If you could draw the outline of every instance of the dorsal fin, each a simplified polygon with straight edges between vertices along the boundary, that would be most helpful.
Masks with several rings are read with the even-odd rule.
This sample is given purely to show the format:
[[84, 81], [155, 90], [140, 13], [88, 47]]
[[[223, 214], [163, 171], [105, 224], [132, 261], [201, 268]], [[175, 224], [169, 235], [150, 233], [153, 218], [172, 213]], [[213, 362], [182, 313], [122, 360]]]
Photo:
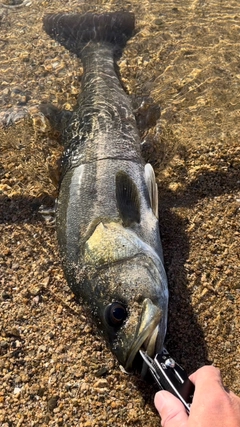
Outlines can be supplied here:
[[117, 204], [121, 219], [122, 219], [124, 227], [128, 227], [133, 223], [140, 223], [140, 203], [138, 191], [136, 185], [128, 174], [123, 171], [119, 171], [116, 175], [116, 196]]

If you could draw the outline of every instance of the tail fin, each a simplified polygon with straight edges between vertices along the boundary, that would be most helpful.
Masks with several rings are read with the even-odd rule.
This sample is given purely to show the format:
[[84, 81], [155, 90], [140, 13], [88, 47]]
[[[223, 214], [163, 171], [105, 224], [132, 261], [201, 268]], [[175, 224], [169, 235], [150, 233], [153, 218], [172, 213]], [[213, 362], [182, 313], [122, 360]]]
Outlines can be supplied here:
[[48, 35], [49, 35], [56, 40], [70, 51], [81, 57], [81, 53], [84, 48], [90, 41], [95, 42], [104, 42], [112, 44], [114, 46], [114, 50], [122, 49], [132, 34], [134, 29], [134, 15], [133, 13], [121, 11], [122, 12], [116, 12], [100, 14], [93, 13], [79, 14], [67, 14], [63, 13], [46, 15], [43, 19], [43, 26]]

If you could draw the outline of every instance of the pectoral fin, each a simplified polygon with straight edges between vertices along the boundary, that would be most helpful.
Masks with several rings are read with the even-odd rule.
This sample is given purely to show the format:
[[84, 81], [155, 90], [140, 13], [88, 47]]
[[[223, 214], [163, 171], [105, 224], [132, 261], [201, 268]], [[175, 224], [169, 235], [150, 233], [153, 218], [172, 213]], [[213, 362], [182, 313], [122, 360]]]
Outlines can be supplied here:
[[137, 186], [129, 175], [123, 171], [119, 171], [116, 176], [116, 197], [118, 209], [123, 223], [123, 227], [129, 227], [133, 223], [140, 223], [140, 201]]
[[60, 132], [62, 132], [66, 127], [68, 123], [72, 116], [72, 112], [67, 110], [61, 110], [55, 106], [49, 103], [44, 103], [40, 104], [39, 109], [44, 116], [48, 119], [52, 127]]
[[155, 174], [153, 169], [150, 163], [147, 163], [145, 166], [145, 174], [146, 182], [148, 189], [150, 200], [151, 205], [153, 212], [158, 219], [158, 189], [155, 178]]
[[140, 132], [144, 132], [149, 129], [155, 126], [161, 114], [160, 107], [158, 104], [156, 104], [152, 98], [147, 96], [131, 96], [132, 100], [133, 109], [137, 123], [137, 126], [140, 131]]

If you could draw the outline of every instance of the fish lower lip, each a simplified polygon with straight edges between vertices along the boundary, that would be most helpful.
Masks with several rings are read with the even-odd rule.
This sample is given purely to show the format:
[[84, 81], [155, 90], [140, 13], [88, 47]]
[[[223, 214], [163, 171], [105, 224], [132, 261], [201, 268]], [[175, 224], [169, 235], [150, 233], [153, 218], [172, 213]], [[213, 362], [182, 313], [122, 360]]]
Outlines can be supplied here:
[[128, 358], [126, 366], [126, 370], [130, 369], [136, 356], [138, 352], [141, 348], [145, 351], [146, 351], [148, 355], [153, 356], [155, 348], [156, 341], [158, 333], [159, 327], [154, 325], [154, 328], [150, 327], [153, 325], [150, 325], [149, 330], [144, 335], [140, 336], [136, 342], [135, 343]]
[[[153, 357], [155, 354], [155, 350], [157, 338], [159, 331], [159, 326], [157, 325], [153, 332], [146, 340], [143, 344], [142, 348], [144, 349], [149, 356]], [[141, 370], [141, 377], [144, 378], [146, 377], [148, 370], [149, 369], [146, 363], [144, 361]]]
[[156, 342], [159, 330], [159, 326], [157, 325], [150, 336], [145, 340], [142, 346], [143, 349], [150, 355], [154, 354]]
[[151, 356], [154, 354], [156, 342], [159, 330], [159, 325], [161, 318], [161, 311], [158, 307], [154, 306], [150, 300], [145, 301], [146, 310], [143, 309], [143, 313], [139, 327], [139, 334], [136, 340], [131, 348], [126, 364], [125, 368], [127, 370], [131, 369], [134, 360], [141, 347]]

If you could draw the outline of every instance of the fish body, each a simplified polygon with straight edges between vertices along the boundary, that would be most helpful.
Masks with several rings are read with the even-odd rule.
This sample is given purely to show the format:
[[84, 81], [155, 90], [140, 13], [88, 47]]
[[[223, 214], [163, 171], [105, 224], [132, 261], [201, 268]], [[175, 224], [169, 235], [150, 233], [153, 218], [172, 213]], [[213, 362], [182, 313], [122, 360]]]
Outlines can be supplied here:
[[82, 89], [76, 106], [63, 132], [63, 138], [65, 149], [62, 162], [63, 168], [57, 207], [57, 233], [64, 271], [69, 285], [76, 296], [89, 306], [112, 351], [126, 370], [134, 369], [134, 362], [139, 349], [143, 347], [151, 356], [162, 349], [166, 331], [168, 295], [167, 280], [164, 268], [158, 221], [157, 189], [153, 169], [149, 164], [145, 165], [140, 152], [140, 139], [130, 101], [119, 80], [116, 65], [116, 59], [134, 31], [134, 15], [127, 12], [101, 14], [88, 13], [84, 15], [74, 14], [59, 14], [47, 15], [44, 19], [44, 27], [47, 33], [81, 58], [83, 65]]

